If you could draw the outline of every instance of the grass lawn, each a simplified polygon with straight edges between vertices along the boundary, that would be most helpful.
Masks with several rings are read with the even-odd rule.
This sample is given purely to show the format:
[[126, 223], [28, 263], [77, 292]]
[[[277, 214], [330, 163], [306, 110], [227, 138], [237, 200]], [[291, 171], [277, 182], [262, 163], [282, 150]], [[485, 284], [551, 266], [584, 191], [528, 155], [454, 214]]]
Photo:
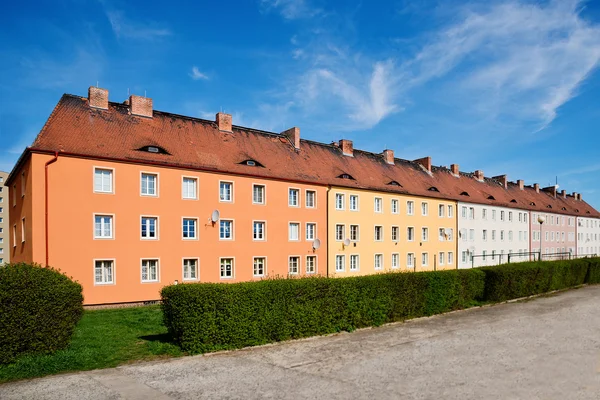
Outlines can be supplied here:
[[11, 365], [0, 365], [0, 382], [41, 376], [71, 371], [77, 371], [113, 367], [136, 360], [144, 360], [185, 355], [180, 348], [169, 341], [166, 328], [162, 325], [162, 313], [159, 306], [86, 311], [76, 329], [71, 343], [69, 347], [52, 355], [24, 356]]

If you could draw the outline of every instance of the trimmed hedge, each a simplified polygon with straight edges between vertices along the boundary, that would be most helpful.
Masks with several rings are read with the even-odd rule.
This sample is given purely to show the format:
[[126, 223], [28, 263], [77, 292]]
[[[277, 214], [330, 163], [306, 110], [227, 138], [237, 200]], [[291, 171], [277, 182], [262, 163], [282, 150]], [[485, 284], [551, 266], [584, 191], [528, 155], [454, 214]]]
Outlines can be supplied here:
[[76, 324], [83, 314], [83, 303], [82, 287], [58, 271], [51, 268], [43, 268], [38, 265], [22, 264], [9, 264], [0, 268], [0, 364], [9, 363], [22, 354], [51, 353], [57, 350], [65, 348], [69, 343]]
[[161, 292], [164, 321], [172, 337], [186, 352], [202, 352], [243, 347], [290, 339], [352, 330], [363, 327], [380, 325], [385, 323], [450, 311], [467, 307], [483, 296], [485, 274], [477, 269], [414, 273], [392, 273], [350, 278], [316, 278], [268, 280], [231, 284], [183, 284], [164, 287]]
[[589, 267], [588, 274], [586, 278], [586, 283], [593, 284], [599, 284], [600, 282], [600, 258], [591, 258], [589, 259], [584, 259], [589, 262]]

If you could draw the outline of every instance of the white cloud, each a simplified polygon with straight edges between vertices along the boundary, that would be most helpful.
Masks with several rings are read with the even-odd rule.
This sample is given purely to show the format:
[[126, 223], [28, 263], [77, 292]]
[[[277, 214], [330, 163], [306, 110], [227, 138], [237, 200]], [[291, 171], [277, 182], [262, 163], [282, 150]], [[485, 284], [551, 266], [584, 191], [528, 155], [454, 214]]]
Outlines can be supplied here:
[[114, 33], [119, 38], [135, 39], [144, 40], [150, 40], [171, 35], [171, 31], [169, 29], [157, 27], [155, 23], [143, 23], [127, 19], [122, 11], [111, 10], [107, 10], [106, 13]]
[[321, 9], [309, 5], [306, 0], [260, 0], [261, 9], [267, 12], [274, 10], [279, 11], [284, 18], [290, 20], [306, 18], [310, 18], [322, 13]]
[[209, 78], [207, 75], [202, 72], [195, 66], [193, 66], [192, 69], [191, 73], [189, 73], [189, 76], [194, 80], [200, 80], [200, 79], [204, 80], [208, 80]]

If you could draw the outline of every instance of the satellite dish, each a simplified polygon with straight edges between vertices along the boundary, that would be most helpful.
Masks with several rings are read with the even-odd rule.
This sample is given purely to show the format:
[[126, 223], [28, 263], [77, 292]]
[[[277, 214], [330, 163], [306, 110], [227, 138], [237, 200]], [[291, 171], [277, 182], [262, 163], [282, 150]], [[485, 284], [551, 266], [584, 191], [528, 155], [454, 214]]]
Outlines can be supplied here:
[[344, 246], [349, 246], [351, 242], [350, 243], [350, 239], [346, 238], [343, 242]]
[[211, 221], [214, 223], [218, 221], [220, 217], [220, 213], [219, 210], [214, 210], [211, 215]]
[[447, 228], [445, 229], [445, 233], [448, 237], [451, 233], [451, 229], [450, 228]]
[[320, 239], [315, 239], [312, 246], [315, 250], [320, 248], [321, 243]]

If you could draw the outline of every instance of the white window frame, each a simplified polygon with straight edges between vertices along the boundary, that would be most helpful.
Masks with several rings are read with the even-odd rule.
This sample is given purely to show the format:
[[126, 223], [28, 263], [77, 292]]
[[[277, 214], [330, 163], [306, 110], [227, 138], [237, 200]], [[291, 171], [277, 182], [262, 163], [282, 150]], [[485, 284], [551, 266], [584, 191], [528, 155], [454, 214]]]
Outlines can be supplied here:
[[446, 260], [447, 265], [449, 265], [453, 264], [453, 252], [449, 251], [451, 252], [447, 252], [447, 262]]
[[[235, 190], [233, 181], [223, 180], [219, 180], [218, 192], [219, 202], [222, 203], [234, 203], [234, 190]], [[223, 199], [222, 196], [222, 192], [221, 185], [224, 184], [230, 184], [229, 199]]]
[[[195, 217], [188, 217], [184, 216], [181, 220], [181, 228], [182, 240], [199, 240], [199, 233], [198, 228], [199, 230], [199, 218]], [[195, 221], [194, 228], [194, 233], [195, 233], [194, 237], [185, 237], [184, 234], [184, 224], [185, 220], [191, 220]]]
[[[298, 242], [300, 241], [301, 229], [301, 222], [297, 221], [289, 221], [288, 224], [288, 241], [291, 242]], [[291, 237], [291, 233], [290, 229], [292, 225], [293, 224], [294, 224], [298, 226], [297, 233], [297, 237], [296, 239], [292, 239]]]
[[[252, 266], [253, 270], [252, 270], [254, 279], [255, 278], [259, 278], [267, 276], [267, 257], [265, 256], [253, 256], [253, 262]], [[257, 259], [262, 259], [263, 263], [262, 267], [263, 271], [262, 274], [257, 274], [256, 271], [257, 271], [256, 264]]]
[[445, 252], [444, 253], [443, 251], [438, 253], [438, 263], [440, 266], [445, 264], [445, 262], [444, 258]]
[[[307, 255], [305, 259], [305, 270], [306, 274], [316, 274], [318, 270], [318, 260], [316, 255]], [[309, 271], [309, 265], [308, 263], [309, 259], [314, 259], [314, 269], [313, 271]]]
[[[302, 259], [300, 255], [290, 255], [288, 258], [288, 275], [299, 275], [300, 273], [300, 269], [301, 259]], [[294, 273], [291, 269], [291, 263], [292, 259], [297, 259], [296, 270]]]
[[[267, 234], [266, 221], [264, 220], [253, 220], [252, 223], [252, 237], [253, 241], [257, 241], [262, 242], [266, 241]], [[255, 225], [257, 224], [262, 224], [263, 226], [262, 234], [262, 238], [256, 238], [255, 235]]]
[[[345, 272], [346, 268], [345, 263], [345, 254], [336, 254], [335, 257], [335, 271], [336, 273], [341, 272]], [[339, 265], [338, 260], [342, 260], [341, 267], [342, 268], [338, 268], [340, 264]]]
[[[335, 232], [335, 238], [336, 242], [342, 242], [344, 241], [346, 237], [345, 224], [335, 224], [335, 229], [334, 234]], [[340, 227], [342, 228], [341, 231], [342, 237], [340, 238], [338, 234], [340, 232], [338, 228]]]
[[[148, 257], [144, 258], [140, 258], [140, 275], [141, 283], [156, 283], [160, 282], [160, 274], [161, 270], [160, 265], [160, 258], [156, 257]], [[144, 280], [143, 277], [144, 261], [156, 261], [156, 279], [148, 279]], [[148, 266], [148, 277], [150, 276], [149, 271], [150, 271]]]
[[[399, 230], [399, 226], [393, 225], [395, 226], [391, 226], [391, 238], [392, 242], [399, 242], [399, 237], [400, 235]], [[395, 239], [394, 236], [394, 231], [395, 233]]]
[[[413, 226], [407, 226], [407, 241], [412, 242], [416, 241], [415, 240], [415, 227]], [[412, 229], [412, 235], [410, 233]], [[412, 238], [410, 237], [412, 236]]]
[[[339, 211], [341, 211], [345, 210], [345, 194], [343, 193], [335, 193], [335, 209]], [[337, 200], [341, 200], [341, 203]]]
[[421, 204], [421, 216], [428, 216], [428, 202], [422, 201]]
[[[359, 195], [355, 194], [350, 194], [349, 197], [349, 210], [352, 211], [359, 211], [360, 206], [359, 201]], [[353, 198], [356, 199], [355, 207], [353, 209], [352, 204], [352, 200]]]
[[[199, 258], [197, 257], [182, 257], [182, 280], [185, 281], [199, 281], [200, 279], [200, 265]], [[195, 263], [196, 271], [196, 277], [194, 278], [186, 278], [185, 271], [185, 264], [186, 260], [195, 260], [196, 264]]]
[[407, 203], [407, 215], [411, 215], [410, 216], [414, 215], [414, 201], [408, 200]]
[[[374, 262], [373, 267], [374, 265], [374, 270], [379, 271], [384, 269], [384, 258], [382, 253], [378, 253], [374, 254]], [[378, 260], [380, 261], [379, 266], [378, 265]]]
[[[360, 225], [358, 224], [353, 224], [349, 225], [349, 238], [354, 242], [359, 242], [360, 240]], [[352, 238], [352, 227], [354, 226], [357, 228], [356, 231], [357, 234], [355, 239]]]
[[421, 241], [424, 242], [428, 242], [429, 240], [429, 234], [428, 227], [422, 227]]
[[438, 217], [443, 218], [445, 217], [445, 205], [443, 204], [438, 204]]
[[[230, 218], [221, 218], [219, 221], [219, 240], [222, 241], [234, 241], [235, 239], [235, 220]], [[223, 238], [221, 234], [221, 223], [224, 222], [230, 222], [230, 237], [228, 238]]]
[[[154, 197], [158, 198], [159, 196], [159, 173], [157, 172], [145, 171], [140, 171], [140, 196], [145, 197]], [[143, 191], [143, 181], [144, 175], [154, 176], [155, 178], [155, 193], [153, 194], [144, 194]]]
[[[384, 239], [384, 233], [383, 226], [381, 225], [376, 225], [375, 224], [373, 234], [374, 232], [374, 241], [377, 242], [382, 242]], [[377, 239], [377, 233], [379, 227], [380, 231], [379, 239]]]
[[[306, 190], [305, 193], [305, 207], [308, 208], [312, 209], [317, 208], [317, 191], [313, 190]], [[309, 193], [311, 193], [313, 198], [312, 199], [312, 205], [313, 206], [309, 205], [308, 197], [309, 199]]]
[[[92, 170], [93, 174], [93, 191], [94, 193], [103, 194], [115, 194], [115, 170], [114, 168], [98, 166], [93, 166]], [[104, 190], [97, 191], [96, 188], [96, 170], [101, 170], [110, 171], [111, 173], [111, 190], [109, 191], [102, 191]]]
[[[182, 186], [182, 199], [185, 200], [198, 200], [199, 198], [199, 181], [198, 177], [191, 176], [187, 176], [183, 175], [182, 178], [181, 182]], [[186, 180], [193, 180], [195, 186], [194, 197], [186, 197], [185, 192], [185, 184]]]
[[407, 264], [407, 268], [415, 268], [416, 264], [415, 256], [414, 253], [410, 252], [408, 253], [407, 254], [407, 260], [406, 258]]
[[[139, 227], [140, 231], [140, 239], [143, 240], [159, 240], [159, 231], [160, 233], [159, 226], [160, 222], [158, 216], [150, 215], [145, 215], [145, 214], [140, 216], [140, 223]], [[143, 220], [144, 218], [153, 219], [155, 219], [155, 237], [143, 237], [142, 234], [143, 231], [141, 227], [142, 227]], [[149, 232], [148, 228], [146, 232]]]
[[454, 214], [453, 209], [454, 209], [453, 205], [447, 205], [448, 218], [453, 218]]
[[381, 197], [374, 197], [374, 212], [377, 213], [383, 213], [383, 198]]
[[[224, 280], [228, 280], [235, 279], [235, 257], [231, 257], [224, 256], [226, 257], [219, 257], [219, 275], [220, 279]], [[223, 273], [227, 269], [223, 270], [223, 260], [231, 260], [231, 276], [224, 276]]]
[[[94, 213], [93, 216], [93, 230], [94, 240], [114, 240], [115, 238], [115, 214], [107, 213]], [[110, 227], [110, 236], [97, 236], [96, 233], [96, 217], [110, 217], [110, 222], [111, 220]]]
[[421, 256], [422, 254], [421, 265], [425, 267], [425, 266], [429, 266], [428, 261], [429, 263], [429, 256], [428, 258], [429, 253], [427, 252], [423, 252], [422, 251]]
[[[114, 258], [99, 258], [97, 259], [93, 259], [93, 267], [92, 271], [93, 275], [94, 286], [116, 285], [116, 259]], [[96, 263], [98, 262], [111, 262], [112, 264], [112, 280], [108, 282], [97, 282], [96, 279]]]
[[399, 200], [397, 199], [391, 199], [391, 213], [394, 214], [399, 214]]
[[[305, 240], [308, 241], [313, 241], [316, 239], [317, 235], [317, 223], [315, 222], [306, 222], [305, 225]], [[309, 236], [309, 226], [313, 226], [312, 236]]]
[[398, 269], [400, 266], [400, 254], [398, 253], [392, 253], [391, 256], [391, 268], [394, 269]]
[[[298, 208], [301, 207], [301, 202], [300, 198], [301, 194], [301, 190], [300, 188], [292, 187], [288, 187], [288, 207]], [[292, 191], [295, 191], [296, 193], [296, 200], [297, 204], [295, 205], [291, 204], [290, 200], [291, 198], [290, 196]]]
[[[355, 272], [360, 270], [360, 255], [358, 254], [350, 254], [349, 263], [349, 271]], [[356, 262], [354, 264], [355, 267], [353, 269], [353, 258]]]
[[[253, 183], [252, 188], [252, 204], [257, 205], [266, 205], [266, 185], [264, 184], [257, 183]], [[262, 201], [258, 202], [255, 197], [255, 190], [258, 188], [262, 188]]]

